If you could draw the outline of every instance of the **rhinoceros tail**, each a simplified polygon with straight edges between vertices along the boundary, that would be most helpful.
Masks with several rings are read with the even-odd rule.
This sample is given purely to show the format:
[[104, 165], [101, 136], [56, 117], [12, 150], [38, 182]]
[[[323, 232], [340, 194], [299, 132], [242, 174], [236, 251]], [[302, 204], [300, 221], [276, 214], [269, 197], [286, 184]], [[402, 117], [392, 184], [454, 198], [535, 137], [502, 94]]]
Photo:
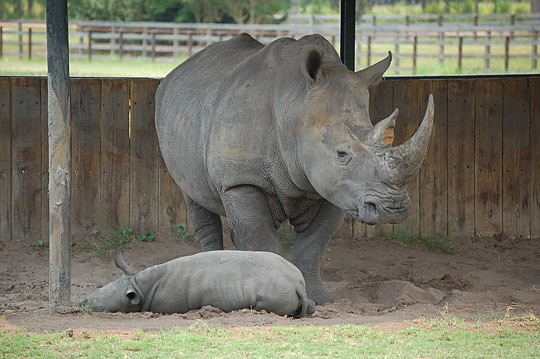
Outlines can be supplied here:
[[297, 294], [299, 299], [301, 303], [301, 305], [296, 312], [292, 315], [296, 318], [300, 318], [306, 316], [306, 314], [313, 314], [315, 311], [315, 303], [307, 297], [305, 290], [297, 289]]

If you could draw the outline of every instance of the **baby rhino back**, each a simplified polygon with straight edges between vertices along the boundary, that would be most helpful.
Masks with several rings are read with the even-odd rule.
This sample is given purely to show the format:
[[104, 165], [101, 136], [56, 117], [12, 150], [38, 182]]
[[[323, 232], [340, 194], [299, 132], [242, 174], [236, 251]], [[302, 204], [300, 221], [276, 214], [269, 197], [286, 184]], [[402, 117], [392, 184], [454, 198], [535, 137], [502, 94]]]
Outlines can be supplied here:
[[304, 278], [298, 268], [277, 254], [265, 252], [222, 250], [199, 253], [188, 257], [178, 258], [178, 264], [182, 263], [183, 281], [182, 285], [185, 301], [193, 309], [208, 305], [214, 306], [226, 311], [231, 311], [246, 308], [271, 312], [281, 315], [292, 315], [300, 317], [314, 312], [314, 303], [307, 298]]

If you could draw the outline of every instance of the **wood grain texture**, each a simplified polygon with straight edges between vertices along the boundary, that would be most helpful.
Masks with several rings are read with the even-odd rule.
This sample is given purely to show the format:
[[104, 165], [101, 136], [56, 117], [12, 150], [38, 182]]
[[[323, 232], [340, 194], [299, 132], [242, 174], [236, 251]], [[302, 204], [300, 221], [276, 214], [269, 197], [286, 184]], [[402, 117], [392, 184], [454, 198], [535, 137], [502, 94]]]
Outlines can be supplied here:
[[531, 238], [540, 238], [540, 77], [539, 77], [529, 79], [530, 99], [530, 135], [529, 152], [531, 156], [530, 159], [530, 175], [531, 179], [530, 183], [531, 223]]
[[50, 237], [49, 224], [50, 220], [49, 219], [50, 212], [49, 205], [49, 143], [48, 116], [48, 79], [44, 77], [39, 80], [40, 84], [41, 106], [40, 110], [41, 114], [40, 126], [41, 130], [41, 168], [40, 172], [41, 178], [41, 239], [45, 243], [49, 241]]
[[97, 79], [74, 79], [71, 85], [72, 131], [72, 198], [74, 205], [72, 209], [72, 233], [76, 236], [88, 236], [95, 230], [101, 230], [100, 194], [101, 190], [100, 182], [101, 176], [101, 143], [100, 120], [101, 98], [101, 81]]
[[447, 236], [447, 195], [447, 167], [448, 137], [447, 128], [448, 121], [447, 114], [448, 110], [447, 105], [448, 91], [446, 82], [438, 80], [426, 80], [420, 82], [418, 90], [419, 102], [419, 109], [420, 113], [426, 110], [429, 93], [433, 95], [435, 108], [433, 132], [423, 165], [420, 170], [419, 175], [419, 210], [420, 234], [423, 236], [436, 236], [443, 237]]
[[521, 78], [507, 78], [503, 83], [503, 131], [504, 135], [503, 146], [503, 172], [502, 176], [503, 186], [502, 212], [503, 220], [503, 233], [510, 238], [530, 238], [530, 203], [529, 180], [530, 173], [529, 134], [530, 117], [529, 88], [527, 79]]
[[12, 128], [11, 111], [11, 87], [9, 78], [0, 78], [0, 168], [0, 239], [11, 239], [12, 215], [11, 205], [12, 179], [11, 146], [12, 146], [11, 139]]
[[11, 109], [13, 114], [11, 123], [12, 133], [12, 218], [12, 239], [35, 242], [41, 239], [42, 231], [42, 183], [41, 173], [42, 163], [41, 102], [41, 88], [39, 78], [13, 78], [11, 82]]
[[449, 80], [448, 85], [448, 181], [448, 236], [472, 236], [474, 232], [474, 125], [475, 91], [476, 80], [463, 79], [465, 80]]
[[[412, 234], [433, 235], [468, 236], [540, 237], [540, 152], [537, 144], [540, 133], [540, 76], [524, 76], [508, 78], [449, 79], [398, 79], [386, 80], [371, 89], [370, 112], [374, 123], [387, 116], [396, 107], [400, 107], [395, 144], [403, 142], [415, 131], [425, 111], [429, 93], [433, 93], [435, 101], [435, 121], [433, 135], [424, 164], [413, 184], [411, 221], [395, 226]], [[155, 232], [167, 236], [172, 235], [171, 228], [182, 224], [192, 233], [181, 191], [167, 171], [158, 148], [153, 121], [153, 96], [159, 80], [136, 79], [74, 79], [72, 83], [72, 119], [73, 183], [72, 229], [75, 236], [86, 236], [94, 228], [106, 230], [130, 224], [136, 232]], [[0, 78], [0, 234], [0, 238], [35, 241], [47, 238], [48, 228], [47, 184], [48, 180], [47, 125], [47, 83], [45, 78], [15, 78]], [[369, 226], [347, 219], [338, 233], [338, 237], [386, 237], [391, 234], [392, 225]]]
[[194, 234], [192, 230], [192, 226], [189, 221], [185, 204], [184, 199], [179, 187], [170, 175], [163, 160], [161, 154], [159, 157], [159, 215], [158, 232], [162, 235], [169, 236], [174, 235], [171, 228], [181, 225], [185, 227], [190, 234]]
[[493, 236], [501, 233], [502, 227], [502, 148], [503, 142], [502, 121], [503, 117], [502, 110], [503, 92], [502, 87], [503, 79], [493, 79], [476, 83], [475, 128], [475, 236]]
[[131, 80], [131, 93], [130, 98], [131, 110], [130, 133], [130, 210], [130, 223], [133, 230], [140, 233], [149, 232], [155, 233], [158, 228], [158, 201], [159, 197], [158, 144], [154, 121], [154, 94], [159, 84], [158, 80], [147, 79]]
[[[396, 124], [394, 146], [398, 146], [408, 140], [417, 130], [424, 113], [425, 107], [420, 111], [420, 106], [426, 102], [427, 98], [423, 100], [421, 97], [425, 97], [419, 89], [419, 81], [408, 79], [397, 81], [394, 85], [394, 103], [395, 107], [399, 108], [399, 117]], [[419, 218], [419, 176], [417, 173], [410, 181], [407, 186], [407, 191], [409, 195], [411, 202], [409, 217], [404, 223], [394, 224], [394, 231], [404, 232], [409, 234], [416, 235], [420, 235]]]
[[101, 109], [100, 113], [101, 135], [101, 196], [100, 200], [101, 208], [101, 223], [104, 230], [115, 229], [129, 225], [129, 195], [130, 179], [129, 162], [130, 158], [129, 153], [129, 79], [103, 79], [101, 85]]

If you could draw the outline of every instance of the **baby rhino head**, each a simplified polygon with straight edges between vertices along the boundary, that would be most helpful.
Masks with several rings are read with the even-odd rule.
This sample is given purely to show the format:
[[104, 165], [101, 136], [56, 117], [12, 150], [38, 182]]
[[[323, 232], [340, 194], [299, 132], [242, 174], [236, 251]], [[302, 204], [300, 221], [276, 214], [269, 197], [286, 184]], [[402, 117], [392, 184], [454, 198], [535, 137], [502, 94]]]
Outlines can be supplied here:
[[142, 296], [134, 281], [134, 277], [135, 273], [129, 265], [125, 261], [121, 253], [119, 253], [115, 260], [116, 265], [125, 273], [121, 277], [99, 289], [86, 298], [79, 302], [79, 306], [95, 312], [136, 312], [141, 311]]

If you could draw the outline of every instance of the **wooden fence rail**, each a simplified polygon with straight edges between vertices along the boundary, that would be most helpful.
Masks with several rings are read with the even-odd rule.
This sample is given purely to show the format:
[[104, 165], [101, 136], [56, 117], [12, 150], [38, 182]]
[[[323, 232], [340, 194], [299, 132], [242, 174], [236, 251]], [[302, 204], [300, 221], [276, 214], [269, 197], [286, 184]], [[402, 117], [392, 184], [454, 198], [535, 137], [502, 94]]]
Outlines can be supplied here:
[[[453, 237], [474, 236], [540, 237], [540, 151], [538, 145], [540, 134], [540, 76], [534, 76], [416, 79], [388, 78], [372, 90], [370, 110], [374, 121], [382, 119], [398, 106], [400, 110], [395, 142], [400, 143], [415, 131], [425, 110], [428, 94], [433, 93], [435, 101], [435, 128], [426, 160], [419, 174], [409, 186], [412, 203], [410, 220], [402, 224], [367, 226], [347, 219], [339, 232], [341, 237], [385, 236], [394, 229], [420, 235], [436, 235]], [[72, 233], [77, 237], [89, 235], [94, 232], [128, 225], [141, 234], [148, 232], [170, 235], [172, 226], [187, 224], [187, 216], [180, 191], [170, 177], [159, 152], [154, 125], [154, 95], [159, 79], [72, 79], [72, 149], [73, 153], [72, 192]], [[46, 78], [24, 77], [0, 77], [0, 239], [33, 241], [48, 240], [47, 90]]]
[[[417, 74], [418, 63], [428, 66], [440, 65], [461, 71], [490, 73], [495, 71], [528, 72], [538, 71], [540, 19], [530, 23], [508, 23], [501, 25], [447, 24], [443, 27], [436, 23], [400, 24], [361, 25], [356, 32], [356, 61], [359, 68], [379, 60], [389, 49], [393, 52], [395, 60], [392, 69], [396, 74]], [[190, 56], [207, 44], [227, 39], [243, 31], [249, 32], [263, 43], [267, 43], [281, 36], [299, 37], [306, 34], [316, 32], [321, 33], [337, 47], [339, 43], [339, 26], [315, 25], [310, 26], [285, 24], [270, 25], [198, 24], [78, 22], [70, 25], [70, 45], [71, 57], [78, 59], [119, 58], [144, 58], [154, 61], [172, 61], [180, 57]], [[0, 22], [0, 57], [45, 58], [46, 54], [45, 28], [42, 23], [30, 22]]]

